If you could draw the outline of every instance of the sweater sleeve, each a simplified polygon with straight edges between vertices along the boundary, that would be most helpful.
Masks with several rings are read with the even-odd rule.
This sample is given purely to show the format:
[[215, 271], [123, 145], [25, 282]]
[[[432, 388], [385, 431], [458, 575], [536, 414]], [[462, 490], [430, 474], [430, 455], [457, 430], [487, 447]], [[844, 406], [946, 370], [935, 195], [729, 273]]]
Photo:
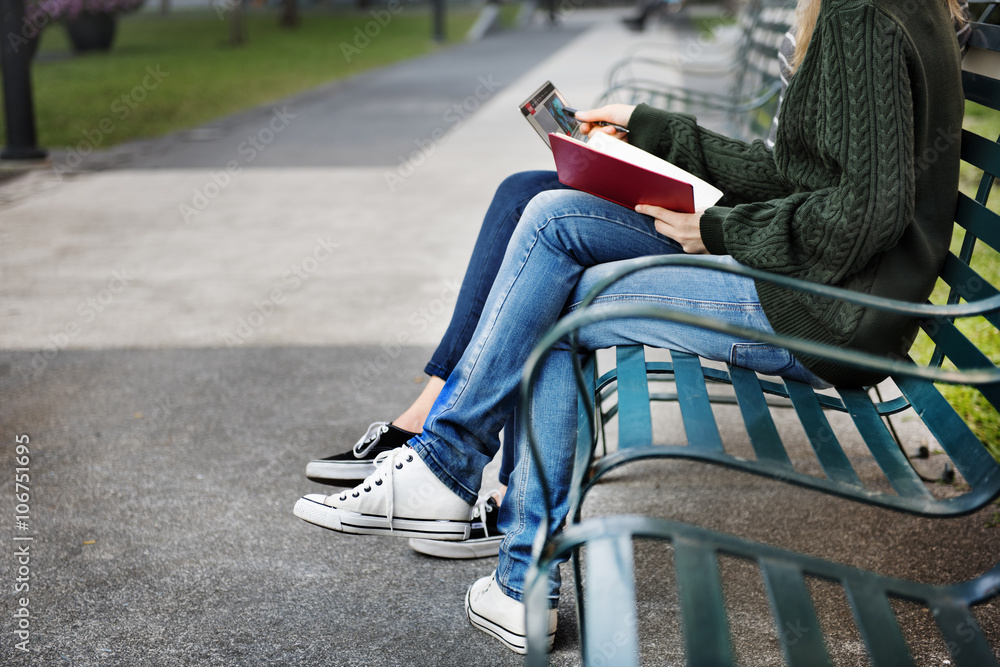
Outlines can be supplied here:
[[633, 113], [629, 122], [629, 142], [680, 167], [713, 184], [725, 193], [724, 203], [732, 205], [786, 196], [791, 192], [789, 185], [778, 173], [771, 150], [766, 147], [763, 141], [745, 142], [722, 135], [701, 127], [691, 115], [671, 112], [640, 104]]
[[[909, 80], [905, 38], [898, 24], [868, 5], [839, 12], [837, 20], [828, 20], [818, 25], [807, 56], [790, 87], [786, 108], [799, 106], [793, 118], [783, 116], [779, 130], [784, 136], [783, 145], [776, 148], [776, 165], [795, 174], [796, 192], [786, 197], [707, 210], [701, 219], [703, 239], [711, 252], [728, 254], [748, 265], [825, 284], [838, 284], [866, 267], [875, 257], [896, 244], [914, 215], [913, 99]], [[802, 156], [810, 148], [819, 154]]]

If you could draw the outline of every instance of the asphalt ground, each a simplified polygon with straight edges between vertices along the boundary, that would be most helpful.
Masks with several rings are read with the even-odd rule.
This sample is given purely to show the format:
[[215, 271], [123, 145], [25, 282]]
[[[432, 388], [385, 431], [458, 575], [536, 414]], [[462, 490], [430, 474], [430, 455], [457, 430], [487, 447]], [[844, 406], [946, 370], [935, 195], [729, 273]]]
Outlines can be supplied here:
[[[447, 321], [480, 219], [499, 179], [518, 169], [552, 167], [543, 145], [517, 114], [516, 105], [549, 77], [580, 107], [598, 96], [608, 64], [641, 40], [675, 41], [681, 48], [695, 38], [670, 24], [636, 37], [615, 23], [623, 10], [580, 11], [566, 14], [562, 26], [496, 36], [267, 106], [175, 136], [109, 150], [68, 178], [44, 169], [0, 183], [0, 428], [7, 493], [0, 572], [0, 663], [54, 665], [514, 665], [521, 659], [469, 626], [461, 604], [467, 586], [492, 570], [491, 561], [444, 561], [418, 555], [400, 539], [339, 536], [296, 520], [290, 510], [299, 495], [326, 489], [303, 478], [308, 459], [347, 450], [371, 421], [397, 415], [420, 390], [422, 368]], [[1000, 545], [990, 508], [967, 518], [930, 522], [696, 464], [657, 462], [617, 472], [595, 491], [587, 513], [650, 512], [897, 576], [940, 583], [968, 579], [994, 564]], [[674, 665], [684, 662], [668, 548], [642, 543], [636, 551], [643, 664]], [[736, 649], [744, 665], [781, 664], [776, 633], [764, 614], [761, 578], [738, 562], [723, 562]], [[813, 581], [821, 600], [820, 613], [837, 664], [866, 664], [844, 597]], [[903, 624], [919, 664], [943, 665], [948, 658], [929, 617], [900, 603]], [[570, 568], [566, 567], [553, 665], [579, 664]], [[225, 160], [275, 119], [275, 108], [296, 114], [264, 151], [225, 180]], [[746, 448], [735, 409], [719, 408], [723, 438]], [[976, 613], [996, 647], [1000, 645], [1000, 607], [994, 602]], [[792, 459], [808, 470], [805, 440], [787, 414], [778, 429], [801, 444]], [[657, 411], [657, 435], [667, 438], [676, 431], [677, 415], [667, 406]], [[934, 445], [912, 422], [899, 422], [907, 446]], [[369, 143], [332, 129], [341, 117], [363, 124]], [[449, 123], [444, 113], [471, 97], [479, 103], [460, 123]], [[27, 609], [28, 652], [16, 647], [22, 609]], [[21, 508], [14, 483], [27, 467], [29, 496]], [[483, 100], [475, 92], [490, 77], [502, 84]], [[354, 113], [352, 108], [411, 110], [408, 114]], [[863, 444], [849, 443], [864, 478]], [[938, 475], [941, 461], [930, 460], [925, 472]], [[424, 94], [420, 77], [439, 94]]]

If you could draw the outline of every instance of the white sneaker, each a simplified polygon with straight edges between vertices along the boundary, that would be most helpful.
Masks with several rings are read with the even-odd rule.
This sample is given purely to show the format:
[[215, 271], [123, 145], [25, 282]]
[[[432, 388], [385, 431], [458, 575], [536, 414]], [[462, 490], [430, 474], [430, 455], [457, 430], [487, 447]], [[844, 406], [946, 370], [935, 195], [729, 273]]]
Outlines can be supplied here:
[[[499, 639], [503, 644], [516, 653], [526, 654], [526, 608], [524, 603], [507, 596], [497, 584], [494, 571], [490, 576], [477, 580], [468, 590], [465, 604], [468, 617], [472, 624], [486, 633]], [[557, 625], [557, 609], [549, 609], [548, 648], [551, 650]]]
[[379, 455], [374, 473], [353, 489], [335, 495], [309, 494], [297, 501], [293, 513], [303, 520], [335, 531], [354, 534], [392, 535], [402, 537], [432, 538], [439, 540], [466, 540], [470, 535], [472, 507], [439, 480], [412, 448], [404, 446]]

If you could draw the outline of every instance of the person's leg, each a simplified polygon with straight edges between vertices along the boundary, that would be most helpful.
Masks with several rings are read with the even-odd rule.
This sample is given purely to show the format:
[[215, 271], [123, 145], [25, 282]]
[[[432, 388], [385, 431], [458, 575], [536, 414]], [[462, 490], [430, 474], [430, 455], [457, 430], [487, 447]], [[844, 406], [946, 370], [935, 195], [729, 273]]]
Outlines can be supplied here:
[[[604, 305], [627, 303], [666, 305], [684, 312], [721, 319], [735, 325], [764, 332], [773, 331], [764, 314], [752, 280], [742, 276], [700, 268], [676, 266], [649, 269], [629, 275], [605, 290], [591, 308], [598, 313]], [[740, 365], [767, 375], [780, 375], [820, 386], [824, 384], [783, 348], [674, 322], [657, 320], [621, 319], [593, 323], [579, 329], [578, 350], [585, 352], [621, 345], [640, 344], [695, 354], [703, 358]], [[573, 353], [562, 342], [546, 357], [533, 391], [532, 428], [540, 445], [546, 477], [552, 496], [547, 500], [553, 511], [548, 519], [551, 530], [566, 518], [568, 485], [576, 449], [577, 391], [573, 370]], [[504, 535], [496, 577], [505, 594], [522, 600], [524, 577], [531, 562], [531, 549], [546, 503], [529, 450], [526, 435], [517, 429], [517, 463], [510, 480], [506, 503], [502, 509], [499, 526]], [[571, 312], [596, 283], [620, 266], [618, 261], [586, 269], [578, 282], [567, 310]], [[551, 572], [549, 600], [553, 606], [558, 599], [558, 571]], [[734, 262], [733, 258], [715, 256], [708, 259], [721, 263]]]
[[[676, 244], [657, 234], [650, 219], [579, 193], [546, 193], [533, 200], [513, 238], [475, 338], [449, 380], [426, 422], [424, 434], [410, 442], [426, 466], [458, 496], [470, 499], [478, 487], [482, 468], [497, 449], [490, 436], [511, 410], [523, 364], [539, 338], [550, 328], [583, 273], [583, 268], [626, 257], [677, 252]], [[518, 438], [519, 456], [500, 515], [500, 528], [505, 535], [495, 573], [474, 583], [466, 598], [467, 614], [474, 625], [495, 636], [513, 650], [521, 650], [524, 631], [522, 599], [533, 541], [544, 516], [544, 497], [526, 452], [524, 438]], [[549, 525], [556, 526], [563, 520], [575, 442], [576, 404], [569, 352], [563, 351], [544, 366], [532, 412], [533, 422], [539, 425], [545, 468], [551, 486]], [[688, 280], [661, 275], [650, 285], [624, 283], [626, 289], [612, 298], [619, 299], [647, 291], [660, 301], [678, 298], [669, 292], [664, 299], [656, 290], [675, 285], [709, 297], [708, 311], [730, 311], [744, 318], [744, 310], [758, 317], [760, 327], [767, 328], [751, 281], [748, 295], [727, 296], [727, 289], [701, 277]], [[729, 340], [686, 343], [694, 330], [687, 328], [671, 335], [651, 336], [649, 342], [713, 356], [736, 346]], [[759, 348], [753, 356], [764, 372], [790, 371], [791, 356], [779, 350], [780, 364]], [[558, 579], [550, 581], [550, 604], [554, 609], [558, 599]], [[587, 339], [586, 345], [602, 346], [620, 340]], [[550, 632], [554, 632], [554, 614], [550, 614]], [[736, 304], [750, 302], [746, 309]], [[710, 302], [718, 294], [719, 304]]]
[[[380, 466], [373, 479], [348, 492], [332, 496], [309, 495], [296, 504], [296, 514], [307, 521], [341, 532], [386, 533], [409, 536], [420, 529], [433, 531], [435, 539], [462, 539], [460, 500], [466, 509], [465, 524], [480, 489], [483, 470], [499, 449], [499, 433], [511, 414], [520, 372], [531, 349], [558, 317], [584, 267], [634, 256], [678, 252], [677, 244], [656, 232], [651, 218], [578, 191], [547, 191], [536, 196], [524, 211], [495, 280], [474, 337], [447, 382], [424, 425], [424, 432], [410, 441], [418, 460], [406, 455]], [[439, 486], [451, 491], [451, 496], [435, 497]]]
[[498, 433], [511, 414], [522, 367], [535, 344], [558, 318], [583, 270], [589, 266], [640, 256], [680, 252], [676, 243], [656, 232], [652, 219], [634, 211], [578, 191], [550, 191], [537, 195], [526, 209], [513, 236], [475, 334], [460, 363], [455, 367], [424, 425], [424, 432], [410, 443], [431, 470], [456, 494], [472, 503], [480, 487], [482, 471], [499, 449]]
[[566, 189], [559, 181], [556, 173], [551, 171], [529, 171], [515, 174], [505, 179], [498, 188], [486, 213], [456, 301], [455, 308], [447, 330], [425, 369], [426, 373], [446, 380], [462, 356], [474, 333], [512, 235], [528, 203], [537, 195], [544, 191]]
[[[536, 342], [558, 317], [583, 267], [632, 256], [678, 252], [678, 245], [656, 232], [651, 218], [580, 192], [544, 192], [532, 200], [515, 232], [474, 336], [425, 423], [424, 433], [410, 442], [414, 449], [401, 448], [364, 484], [339, 496], [306, 496], [296, 504], [296, 515], [318, 525], [344, 532], [410, 535], [410, 531], [433, 531], [435, 539], [452, 539], [461, 533], [461, 503], [470, 508], [480, 488], [483, 469], [498, 451], [497, 433], [510, 416], [521, 368]], [[496, 579], [488, 577], [475, 583], [465, 599], [470, 621], [499, 638], [512, 650], [523, 652], [524, 610], [519, 593], [500, 587]], [[537, 521], [537, 513], [522, 516], [526, 523], [519, 538], [530, 541], [530, 522]], [[549, 615], [550, 637], [554, 636], [556, 616], [554, 608]]]
[[420, 434], [425, 419], [448, 377], [464, 352], [475, 330], [512, 234], [527, 204], [539, 193], [550, 190], [568, 189], [558, 179], [555, 171], [528, 171], [514, 174], [506, 178], [498, 188], [485, 215], [460, 289], [449, 325], [425, 368], [430, 380], [413, 404], [390, 423], [408, 431]]
[[399, 416], [392, 420], [391, 424], [399, 428], [415, 434], [422, 431], [424, 421], [445, 383], [445, 378], [437, 375], [430, 375], [421, 392], [411, 405], [406, 408]]
[[[378, 479], [339, 497], [306, 496], [296, 506], [296, 515], [335, 530], [367, 532], [343, 523], [357, 516], [383, 516], [386, 531], [392, 529], [394, 518], [402, 518], [398, 525], [458, 526], [462, 506], [469, 508], [476, 498], [483, 469], [497, 451], [497, 433], [511, 414], [522, 367], [535, 344], [563, 311], [585, 267], [638, 256], [680, 252], [676, 244], [656, 232], [652, 219], [580, 192], [548, 192], [538, 195], [527, 208], [512, 239], [473, 340], [449, 378], [425, 424], [424, 433], [412, 441], [413, 450], [404, 447], [379, 469]], [[528, 552], [539, 522], [538, 503], [532, 502], [532, 477], [522, 455], [510, 481], [515, 502], [505, 504], [500, 513], [511, 530], [501, 554], [498, 586], [478, 582], [466, 605], [489, 601], [504, 612], [497, 617], [523, 629], [523, 613], [517, 613], [523, 591], [523, 574], [516, 555]], [[543, 383], [541, 395], [561, 396], [567, 408], [559, 408], [557, 402], [536, 403], [546, 411], [537, 421], [571, 433], [571, 427], [557, 426], [567, 414], [572, 420], [575, 407], [565, 373], [557, 368], [548, 372], [553, 379]], [[565, 479], [554, 481], [552, 522], [557, 525], [564, 510]], [[554, 461], [572, 449], [553, 440]], [[566, 475], [569, 466], [557, 465], [555, 472]], [[470, 606], [470, 618], [483, 616]]]
[[[352, 486], [359, 483], [374, 471], [374, 460], [381, 453], [400, 446], [422, 431], [424, 421], [446, 380], [467, 346], [481, 315], [483, 307], [503, 258], [510, 237], [529, 201], [542, 191], [565, 188], [553, 171], [529, 171], [515, 174], [505, 179], [498, 188], [484, 217], [448, 328], [425, 369], [429, 379], [416, 400], [391, 422], [374, 422], [350, 451], [311, 461], [307, 466], [307, 477], [316, 482]], [[513, 463], [501, 466], [508, 475]], [[513, 458], [508, 452], [503, 459], [510, 462]]]

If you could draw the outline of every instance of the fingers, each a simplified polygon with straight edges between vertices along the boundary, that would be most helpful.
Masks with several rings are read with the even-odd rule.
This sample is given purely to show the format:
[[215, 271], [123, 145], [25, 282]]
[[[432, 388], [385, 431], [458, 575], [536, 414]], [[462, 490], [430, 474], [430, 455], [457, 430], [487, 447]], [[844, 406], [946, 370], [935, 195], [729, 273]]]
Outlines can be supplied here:
[[659, 233], [678, 242], [686, 253], [693, 254], [700, 254], [708, 252], [701, 238], [700, 229], [700, 219], [703, 211], [699, 211], [693, 214], [680, 213], [656, 206], [640, 204], [635, 207], [636, 212], [654, 217], [654, 226]]
[[627, 141], [628, 134], [624, 132], [619, 131], [616, 127], [608, 125], [597, 125], [590, 123], [582, 123], [580, 126], [581, 133], [589, 137], [596, 133], [602, 133], [610, 135], [620, 140]]
[[579, 111], [574, 115], [579, 121], [589, 124], [599, 121], [608, 122], [627, 127], [632, 113], [635, 107], [623, 104], [613, 104], [595, 109], [583, 111]]
[[673, 216], [682, 215], [668, 209], [652, 205], [642, 204], [638, 204], [634, 209], [639, 213], [653, 217], [660, 220], [667, 221]]

